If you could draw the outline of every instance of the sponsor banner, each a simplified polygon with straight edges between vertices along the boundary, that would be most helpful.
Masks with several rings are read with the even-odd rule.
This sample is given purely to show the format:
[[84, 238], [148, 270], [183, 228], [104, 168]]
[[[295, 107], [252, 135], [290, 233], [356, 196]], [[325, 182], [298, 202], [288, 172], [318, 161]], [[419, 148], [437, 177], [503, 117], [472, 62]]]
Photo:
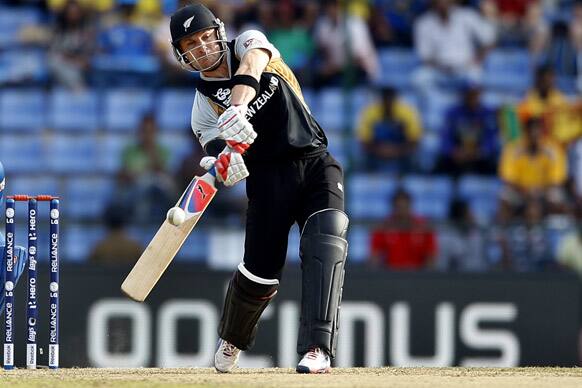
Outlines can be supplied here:
[[[390, 273], [348, 267], [342, 307], [336, 366], [517, 366], [572, 366], [578, 364], [579, 284], [575, 277], [562, 274], [489, 274], [485, 275]], [[212, 365], [223, 298], [230, 273], [212, 271], [192, 266], [173, 266], [163, 277], [145, 303], [133, 302], [122, 295], [118, 288], [130, 268], [116, 270], [70, 265], [61, 269], [60, 363], [62, 367], [80, 366], [107, 367], [206, 367]], [[290, 267], [285, 273], [279, 293], [262, 317], [255, 347], [243, 355], [240, 365], [249, 367], [292, 366], [297, 362], [296, 345], [300, 306], [300, 270]], [[39, 279], [38, 365], [48, 365], [48, 355], [55, 356], [58, 349], [48, 349], [49, 330], [48, 277], [44, 270]], [[15, 307], [15, 360], [18, 367], [26, 364], [25, 282], [19, 282]]]

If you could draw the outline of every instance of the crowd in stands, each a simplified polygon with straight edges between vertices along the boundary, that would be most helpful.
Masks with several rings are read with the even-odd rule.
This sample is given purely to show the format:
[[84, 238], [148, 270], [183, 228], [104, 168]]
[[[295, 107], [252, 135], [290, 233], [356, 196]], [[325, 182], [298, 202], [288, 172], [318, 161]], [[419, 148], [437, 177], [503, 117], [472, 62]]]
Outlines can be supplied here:
[[[449, 0], [253, 1], [205, 1], [226, 25], [229, 38], [249, 28], [263, 31], [297, 75], [314, 114], [329, 135], [330, 147], [347, 168], [347, 206], [355, 228], [355, 249], [368, 264], [399, 270], [431, 269], [469, 271], [499, 270], [536, 271], [568, 266], [582, 275], [580, 218], [582, 207], [582, 0]], [[187, 0], [29, 0], [3, 2], [0, 12], [0, 93], [21, 89], [64, 90], [73, 98], [92, 92], [107, 111], [103, 96], [120, 88], [148, 89], [153, 95], [184, 96], [180, 105], [185, 125], [169, 138], [163, 114], [156, 110], [158, 99], [137, 113], [128, 137], [110, 150], [104, 175], [113, 188], [103, 208], [112, 241], [125, 240], [121, 227], [131, 218], [133, 224], [157, 222], [193, 176], [204, 172], [197, 167], [202, 151], [187, 128], [189, 107], [198, 76], [180, 69], [169, 46], [169, 15]], [[244, 192], [223, 189], [209, 211], [209, 218], [239, 225], [245, 206]], [[95, 129], [94, 137], [109, 135], [111, 124]], [[107, 249], [101, 246], [90, 257], [98, 262]], [[0, 148], [8, 135], [0, 118]], [[128, 220], [115, 219], [112, 214], [125, 214]], [[175, 139], [165, 143], [159, 137]], [[13, 19], [20, 11], [25, 17]]]

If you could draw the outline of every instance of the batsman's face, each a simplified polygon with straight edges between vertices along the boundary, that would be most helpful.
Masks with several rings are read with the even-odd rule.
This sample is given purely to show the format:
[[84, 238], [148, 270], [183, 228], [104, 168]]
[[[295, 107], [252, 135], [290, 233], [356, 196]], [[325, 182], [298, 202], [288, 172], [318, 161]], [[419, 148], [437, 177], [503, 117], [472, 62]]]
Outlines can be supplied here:
[[218, 38], [216, 29], [212, 28], [195, 33], [182, 39], [179, 43], [180, 49], [185, 63], [193, 67], [198, 71], [203, 71], [214, 67], [221, 59], [224, 53], [221, 42]]

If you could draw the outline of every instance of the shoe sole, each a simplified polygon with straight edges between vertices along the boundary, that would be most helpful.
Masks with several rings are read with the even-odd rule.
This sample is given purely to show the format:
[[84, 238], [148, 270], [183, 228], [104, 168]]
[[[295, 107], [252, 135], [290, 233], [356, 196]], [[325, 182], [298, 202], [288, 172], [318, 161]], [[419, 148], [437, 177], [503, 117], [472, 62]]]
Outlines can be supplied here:
[[320, 369], [320, 370], [315, 371], [311, 371], [308, 367], [299, 365], [299, 366], [296, 367], [296, 372], [302, 374], [320, 374], [329, 373], [331, 372], [331, 368], [329, 367]]

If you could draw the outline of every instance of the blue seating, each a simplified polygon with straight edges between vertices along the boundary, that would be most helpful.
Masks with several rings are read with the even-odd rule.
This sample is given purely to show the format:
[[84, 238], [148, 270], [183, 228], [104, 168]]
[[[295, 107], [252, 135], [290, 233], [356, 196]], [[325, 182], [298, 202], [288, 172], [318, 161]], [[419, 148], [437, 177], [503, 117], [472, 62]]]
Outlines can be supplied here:
[[470, 175], [467, 175], [460, 178], [457, 189], [459, 197], [467, 201], [478, 222], [485, 224], [492, 220], [497, 210], [499, 195], [502, 189], [502, 183], [496, 178], [483, 177]]
[[488, 55], [485, 61], [483, 83], [486, 88], [516, 92], [520, 93], [525, 91], [531, 84], [531, 78], [532, 62], [527, 50], [495, 50]]
[[316, 93], [311, 89], [307, 88], [303, 88], [302, 91], [303, 96], [306, 103], [310, 109], [312, 113], [312, 114], [317, 111], [318, 111], [318, 100], [316, 97]]
[[332, 133], [327, 135], [328, 141], [328, 148], [336, 160], [338, 160], [343, 166], [347, 166], [348, 158], [345, 147], [346, 142], [342, 136], [337, 134]]
[[106, 205], [113, 195], [114, 187], [114, 180], [101, 177], [88, 178], [82, 177], [72, 177], [67, 179], [64, 186], [62, 206], [64, 214], [74, 219], [89, 219], [93, 221], [100, 220], [103, 214]]
[[[54, 195], [58, 196], [60, 193], [60, 187], [58, 179], [42, 172], [38, 170], [38, 174], [30, 175], [18, 175], [10, 179], [7, 183], [6, 188], [9, 193], [14, 194], [41, 195], [39, 194]], [[39, 213], [39, 217], [44, 217], [48, 218], [48, 212], [41, 211]]]
[[46, 121], [46, 116], [45, 112], [46, 100], [45, 94], [41, 90], [31, 89], [27, 90], [13, 89], [8, 89], [0, 92], [0, 129], [22, 132], [39, 132], [45, 127]]
[[192, 142], [198, 141], [192, 132], [187, 132], [183, 134], [160, 133], [159, 138], [159, 142], [168, 148], [170, 156], [169, 167], [174, 172], [179, 166], [184, 157], [189, 154], [192, 148]]
[[458, 97], [455, 93], [446, 92], [435, 89], [427, 93], [425, 110], [423, 113], [423, 121], [425, 126], [428, 130], [441, 131], [445, 123], [445, 118], [447, 111], [455, 105], [458, 101]]
[[47, 161], [48, 165], [53, 172], [63, 174], [86, 173], [95, 173], [99, 172], [98, 167], [99, 148], [95, 138], [92, 136], [79, 136], [57, 135], [52, 138], [48, 144], [47, 153]]
[[8, 136], [0, 136], [0, 155], [5, 168], [10, 173], [46, 173], [46, 166], [45, 147], [42, 138], [38, 136], [24, 136], [10, 135]]
[[482, 101], [484, 105], [490, 108], [497, 109], [504, 105], [509, 104], [513, 105], [518, 103], [521, 99], [521, 95], [517, 94], [513, 94], [507, 91], [496, 91], [486, 90], [482, 95]]
[[99, 120], [100, 114], [98, 105], [99, 101], [97, 94], [93, 91], [79, 92], [73, 92], [62, 89], [57, 89], [52, 92], [50, 96], [49, 107], [49, 114], [50, 126], [56, 130], [93, 132], [97, 130], [100, 124]]
[[403, 181], [403, 187], [411, 194], [413, 203], [413, 208], [416, 213], [426, 217], [438, 220], [445, 220], [449, 212], [449, 208], [453, 193], [453, 185], [450, 177], [440, 176], [433, 176], [429, 177], [421, 176], [406, 176]]
[[111, 174], [117, 172], [120, 168], [122, 164], [122, 152], [127, 145], [135, 141], [134, 136], [122, 134], [106, 134], [102, 140], [99, 152], [97, 169], [105, 173], [109, 173]]
[[400, 49], [384, 49], [379, 52], [379, 58], [381, 69], [381, 78], [380, 83], [384, 85], [389, 85], [400, 89], [404, 89], [410, 87], [413, 73], [420, 62], [417, 56], [412, 50]]
[[144, 114], [148, 113], [153, 111], [153, 94], [150, 90], [140, 89], [115, 89], [104, 92], [103, 111], [105, 123], [105, 128], [110, 131], [137, 131], [139, 125]]
[[353, 174], [350, 179], [346, 182], [349, 189], [347, 194], [348, 200], [348, 213], [356, 220], [368, 219], [371, 220], [381, 220], [389, 214], [391, 206], [390, 200], [398, 185], [396, 179], [390, 175], [380, 174]]
[[577, 81], [575, 77], [562, 76], [558, 76], [557, 78], [556, 76], [556, 83], [558, 87], [563, 93], [576, 97], [578, 92]]
[[106, 230], [101, 226], [92, 226], [76, 224], [66, 224], [62, 226], [61, 235], [61, 241], [63, 248], [63, 259], [69, 262], [86, 262], [95, 245], [103, 239], [106, 235]]
[[48, 67], [45, 65], [47, 61], [46, 51], [41, 49], [27, 48], [18, 48], [0, 52], [0, 84], [8, 83], [12, 84], [19, 83], [24, 85], [41, 84], [45, 82], [48, 76]]
[[325, 131], [331, 132], [332, 131], [341, 131], [344, 125], [345, 115], [345, 105], [344, 96], [340, 88], [327, 88], [321, 90], [318, 97], [317, 110], [313, 112], [316, 118]]
[[428, 172], [433, 170], [435, 166], [441, 151], [441, 135], [435, 131], [426, 131], [421, 138], [419, 142], [418, 148], [415, 154], [415, 159], [421, 170]]
[[176, 261], [191, 262], [203, 262], [207, 259], [208, 255], [208, 235], [204, 229], [197, 229], [192, 233], [190, 234], [182, 247], [178, 253], [176, 257]]
[[191, 112], [195, 94], [193, 90], [171, 89], [161, 92], [157, 100], [157, 110], [156, 115], [160, 128], [165, 131], [177, 131], [184, 132], [190, 129]]
[[370, 252], [369, 253], [370, 243], [370, 234], [368, 228], [361, 226], [356, 225], [350, 228], [348, 235], [349, 246], [348, 255], [348, 259], [349, 263], [362, 263], [368, 260]]
[[16, 46], [20, 44], [20, 34], [23, 27], [39, 24], [41, 16], [39, 11], [31, 7], [0, 7], [0, 48], [7, 48]]

